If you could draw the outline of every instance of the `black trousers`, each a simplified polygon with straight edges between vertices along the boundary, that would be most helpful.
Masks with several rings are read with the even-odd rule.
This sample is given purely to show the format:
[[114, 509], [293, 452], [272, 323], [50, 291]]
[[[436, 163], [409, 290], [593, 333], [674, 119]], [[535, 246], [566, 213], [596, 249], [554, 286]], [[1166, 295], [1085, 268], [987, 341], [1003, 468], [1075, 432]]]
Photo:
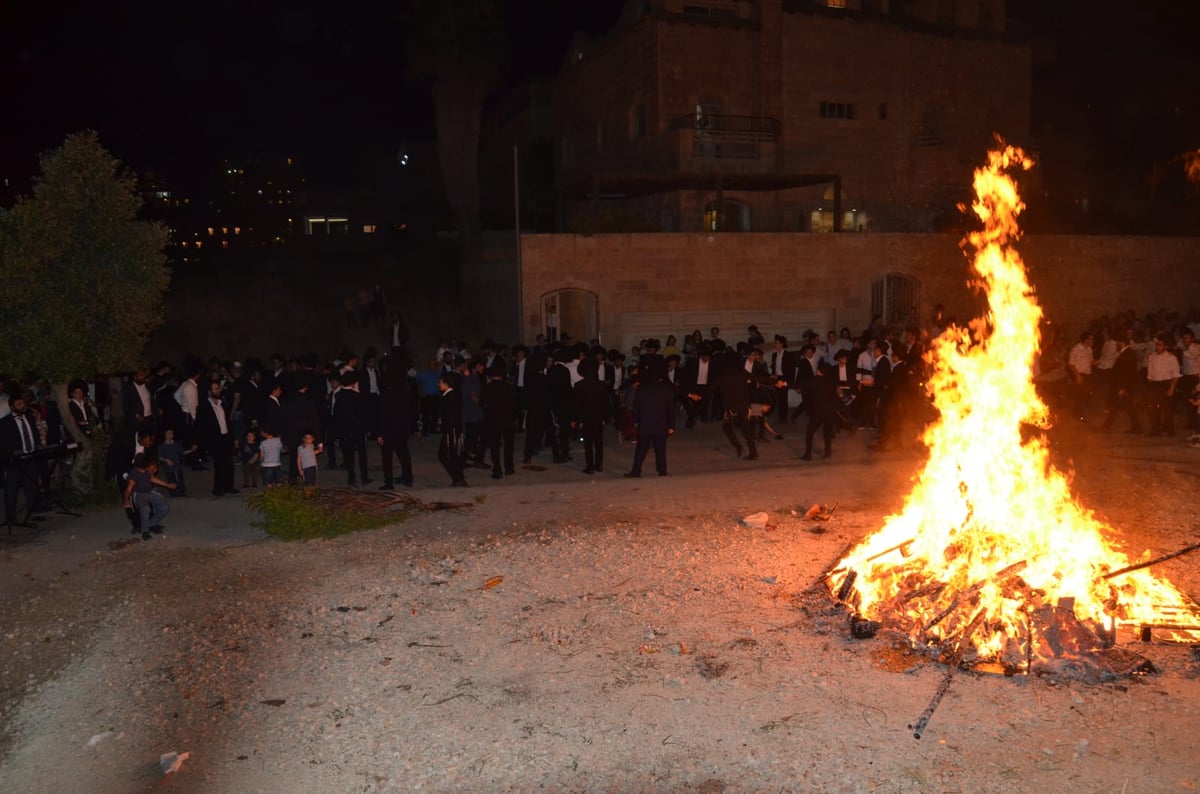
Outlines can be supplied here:
[[602, 421], [580, 423], [580, 428], [583, 438], [586, 465], [586, 469], [597, 469], [603, 467], [604, 449], [604, 440], [603, 435], [604, 425]]
[[30, 461], [19, 463], [7, 463], [4, 467], [4, 481], [6, 524], [18, 524], [17, 505], [19, 493], [24, 490], [26, 501], [26, 519], [34, 509], [38, 494], [38, 468], [35, 462]]
[[[510, 423], [501, 428], [493, 427], [487, 428], [487, 433], [493, 474], [502, 473], [512, 474], [515, 470], [514, 457], [514, 448], [515, 438], [513, 425]], [[500, 458], [503, 451], [503, 459]], [[501, 465], [501, 459], [503, 463], [503, 469]]]
[[214, 483], [213, 488], [214, 496], [234, 490], [233, 436], [227, 433], [218, 438], [209, 452], [212, 458]]
[[750, 457], [757, 457], [756, 441], [757, 429], [750, 427], [748, 418], [742, 414], [734, 416], [727, 416], [723, 419], [722, 428], [725, 435], [740, 457], [743, 448], [733, 431], [734, 427], [738, 428], [746, 442], [746, 446]]
[[659, 475], [667, 475], [666, 443], [667, 439], [667, 434], [646, 435], [639, 433], [637, 440], [631, 474], [640, 475], [644, 461], [650, 449], [654, 448], [656, 470]]
[[394, 484], [393, 471], [393, 457], [399, 459], [401, 469], [400, 480], [403, 484], [411, 486], [413, 482], [412, 460], [408, 444], [408, 438], [406, 434], [395, 438], [383, 437], [382, 447], [382, 468], [385, 485], [389, 487]]
[[816, 434], [819, 429], [823, 431], [824, 447], [824, 455], [829, 456], [832, 450], [832, 442], [835, 434], [836, 424], [836, 413], [831, 410], [814, 410], [810, 415], [806, 430], [806, 441], [805, 456], [810, 456]]
[[452, 480], [452, 484], [465, 483], [463, 452], [463, 436], [461, 431], [452, 431], [443, 434], [439, 447], [438, 454], [439, 460]]
[[528, 460], [540, 450], [542, 443], [542, 438], [545, 433], [547, 421], [547, 410], [536, 407], [530, 407], [526, 414], [525, 437], [523, 452], [523, 458]]
[[340, 442], [349, 485], [356, 485], [356, 476], [355, 461], [357, 457], [363, 483], [369, 482], [367, 467], [366, 447], [364, 437], [358, 436], [354, 437], [343, 437]]

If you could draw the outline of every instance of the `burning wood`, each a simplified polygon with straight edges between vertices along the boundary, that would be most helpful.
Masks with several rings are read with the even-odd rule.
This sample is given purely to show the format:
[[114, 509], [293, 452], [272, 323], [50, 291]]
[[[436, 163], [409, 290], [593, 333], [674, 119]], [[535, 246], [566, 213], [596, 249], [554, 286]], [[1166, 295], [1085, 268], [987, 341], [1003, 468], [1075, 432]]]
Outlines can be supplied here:
[[[913, 646], [924, 646], [951, 667], [988, 661], [1001, 664], [1005, 672], [1056, 669], [1113, 644], [1117, 623], [1155, 625], [1165, 606], [1184, 610], [1190, 616], [1168, 622], [1200, 630], [1200, 611], [1170, 583], [1152, 576], [1146, 568], [1200, 548], [1200, 544], [1135, 565], [1105, 537], [1113, 533], [1072, 497], [1067, 477], [1051, 464], [1045, 439], [1024, 429], [1047, 426], [1049, 414], [1031, 379], [1042, 315], [1019, 255], [1011, 245], [1021, 236], [1016, 219], [1024, 207], [1010, 172], [1033, 164], [1018, 148], [1006, 147], [990, 152], [987, 166], [976, 171], [974, 211], [985, 227], [967, 240], [974, 251], [975, 285], [987, 293], [988, 311], [965, 328], [950, 328], [933, 341], [926, 358], [931, 370], [926, 384], [940, 416], [923, 434], [930, 455], [901, 511], [850, 552], [822, 578], [837, 599], [854, 610], [855, 619], [906, 634]], [[913, 730], [918, 737], [948, 685], [949, 678]]]

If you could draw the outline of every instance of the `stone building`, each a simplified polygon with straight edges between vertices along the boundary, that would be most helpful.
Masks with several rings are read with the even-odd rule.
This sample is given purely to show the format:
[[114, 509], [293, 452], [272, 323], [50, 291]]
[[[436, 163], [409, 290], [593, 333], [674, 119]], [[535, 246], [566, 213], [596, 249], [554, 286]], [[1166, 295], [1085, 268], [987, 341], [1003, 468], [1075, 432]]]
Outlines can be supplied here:
[[630, 0], [614, 30], [597, 41], [575, 41], [554, 84], [552, 102], [560, 230], [584, 232], [697, 231], [935, 231], [954, 222], [956, 204], [968, 195], [963, 173], [979, 161], [997, 133], [1019, 143], [1028, 143], [1031, 58], [1029, 48], [1006, 32], [1005, 0]]

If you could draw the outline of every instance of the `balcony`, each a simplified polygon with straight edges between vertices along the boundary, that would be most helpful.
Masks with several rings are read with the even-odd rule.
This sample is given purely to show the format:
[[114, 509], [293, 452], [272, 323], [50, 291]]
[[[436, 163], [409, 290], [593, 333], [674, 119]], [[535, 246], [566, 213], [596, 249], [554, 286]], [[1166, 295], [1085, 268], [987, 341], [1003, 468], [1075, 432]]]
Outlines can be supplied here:
[[701, 114], [697, 113], [674, 118], [667, 128], [671, 131], [679, 133], [685, 144], [690, 140], [691, 156], [698, 158], [759, 159], [763, 153], [762, 143], [775, 143], [781, 132], [781, 124], [777, 118], [723, 114]]

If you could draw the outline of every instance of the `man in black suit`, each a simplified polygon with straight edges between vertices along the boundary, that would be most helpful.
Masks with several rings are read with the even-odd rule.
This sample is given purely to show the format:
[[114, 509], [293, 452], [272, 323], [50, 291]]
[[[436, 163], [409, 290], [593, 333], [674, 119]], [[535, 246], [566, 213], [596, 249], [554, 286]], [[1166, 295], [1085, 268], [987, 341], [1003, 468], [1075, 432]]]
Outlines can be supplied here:
[[818, 365], [817, 374], [810, 379], [805, 392], [805, 402], [809, 415], [806, 431], [806, 445], [802, 460], [811, 460], [814, 439], [818, 430], [822, 430], [824, 443], [823, 457], [827, 458], [831, 457], [832, 445], [836, 427], [838, 398], [836, 378]]
[[728, 349], [714, 358], [716, 365], [716, 388], [720, 396], [723, 408], [722, 427], [725, 435], [735, 449], [737, 457], [741, 458], [744, 449], [733, 431], [735, 427], [739, 430], [746, 442], [747, 460], [754, 460], [758, 458], [756, 443], [756, 433], [751, 430], [749, 423], [749, 412], [752, 390], [755, 387], [751, 373], [746, 371], [745, 366], [736, 352]]
[[550, 394], [548, 377], [545, 372], [550, 361], [544, 353], [530, 356], [525, 373], [524, 403], [525, 413], [525, 438], [523, 452], [523, 463], [528, 464], [532, 463], [532, 456], [538, 453], [542, 447], [550, 414]]
[[665, 373], [658, 361], [647, 361], [639, 376], [640, 380], [633, 406], [633, 420], [637, 430], [637, 441], [632, 468], [623, 476], [634, 478], [640, 477], [643, 463], [650, 448], [654, 448], [656, 469], [659, 476], [667, 476], [666, 440], [674, 431], [674, 391], [665, 379]]
[[149, 371], [146, 367], [142, 367], [133, 373], [130, 379], [124, 382], [122, 389], [122, 409], [127, 428], [135, 431], [144, 427], [149, 427], [153, 425], [155, 407], [153, 397], [148, 384]]
[[604, 441], [603, 436], [604, 423], [609, 415], [611, 406], [610, 389], [609, 385], [598, 379], [597, 373], [600, 365], [594, 357], [580, 361], [578, 372], [582, 379], [575, 385], [573, 392], [573, 425], [580, 429], [583, 437], [586, 465], [583, 473], [590, 474], [603, 470]]
[[319, 414], [317, 402], [310, 394], [310, 380], [301, 378], [295, 381], [297, 389], [283, 401], [281, 438], [285, 447], [289, 452], [289, 481], [293, 482], [301, 478], [296, 454], [305, 433], [312, 433], [315, 439], [319, 437]]
[[481, 390], [480, 403], [484, 413], [484, 432], [491, 451], [492, 479], [501, 479], [506, 474], [511, 475], [515, 474], [514, 455], [514, 430], [513, 417], [517, 409], [517, 389], [507, 380], [507, 367], [503, 359], [497, 358], [487, 371], [487, 381]]
[[442, 373], [439, 381], [440, 399], [443, 415], [442, 421], [443, 433], [438, 452], [439, 460], [452, 480], [451, 485], [457, 487], [467, 487], [464, 472], [464, 436], [462, 412], [462, 402], [458, 388], [461, 384], [461, 376], [456, 372], [451, 371]]
[[813, 399], [813, 390], [816, 385], [814, 379], [817, 375], [819, 363], [815, 345], [810, 342], [803, 345], [800, 356], [795, 362], [793, 374], [791, 381], [794, 387], [800, 391], [802, 398], [802, 405], [792, 413], [790, 418], [794, 421], [795, 417], [802, 411], [806, 412]]
[[358, 391], [358, 374], [352, 370], [341, 374], [341, 388], [338, 392], [334, 404], [332, 419], [335, 434], [339, 441], [347, 474], [347, 484], [352, 487], [356, 485], [355, 464], [356, 458], [362, 473], [361, 484], [369, 484], [372, 480], [368, 477], [365, 441], [366, 426], [362, 397]]
[[782, 423], [787, 423], [788, 413], [787, 397], [790, 386], [788, 380], [794, 370], [792, 357], [787, 350], [788, 342], [786, 337], [776, 334], [774, 338], [774, 348], [769, 360], [769, 370], [774, 379], [774, 399], [778, 420]]
[[712, 386], [715, 380], [712, 359], [712, 350], [705, 343], [699, 347], [698, 356], [688, 361], [682, 370], [682, 390], [685, 396], [684, 406], [687, 416], [685, 428], [693, 428], [698, 415], [705, 421], [710, 408]]
[[3, 467], [5, 490], [5, 502], [6, 524], [10, 527], [19, 524], [17, 513], [17, 502], [19, 493], [23, 488], [26, 498], [26, 518], [32, 513], [38, 494], [38, 467], [35, 461], [18, 462], [14, 459], [19, 455], [34, 452], [39, 446], [38, 431], [35, 418], [28, 414], [25, 397], [18, 395], [10, 398], [10, 414], [0, 419], [0, 463]]
[[222, 387], [219, 381], [210, 381], [208, 394], [198, 402], [195, 426], [196, 439], [207, 452], [213, 462], [214, 482], [212, 492], [214, 496], [239, 493], [234, 487], [234, 476], [233, 457], [235, 441], [232, 429], [232, 423], [222, 399]]
[[380, 490], [390, 490], [394, 487], [393, 468], [393, 455], [400, 460], [400, 484], [410, 487], [414, 484], [411, 455], [408, 445], [408, 439], [415, 422], [417, 407], [417, 387], [414, 379], [407, 375], [407, 362], [389, 369], [384, 378], [384, 388], [380, 396], [378, 420], [373, 433], [382, 450], [384, 484]]
[[1106, 416], [1101, 428], [1104, 432], [1111, 432], [1116, 413], [1128, 413], [1132, 426], [1125, 432], [1132, 433], [1141, 433], [1141, 426], [1133, 399], [1133, 394], [1139, 380], [1138, 365], [1138, 356], [1125, 333], [1119, 333], [1116, 337], [1118, 354], [1109, 377], [1109, 389]]

